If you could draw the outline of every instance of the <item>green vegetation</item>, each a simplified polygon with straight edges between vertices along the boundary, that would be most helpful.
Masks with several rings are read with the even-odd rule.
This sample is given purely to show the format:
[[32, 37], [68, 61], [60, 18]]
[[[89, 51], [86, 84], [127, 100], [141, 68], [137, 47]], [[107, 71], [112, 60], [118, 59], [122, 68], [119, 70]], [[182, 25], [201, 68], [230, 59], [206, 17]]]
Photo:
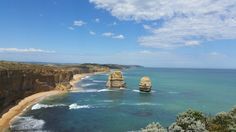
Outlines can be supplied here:
[[168, 128], [168, 130], [163, 128], [159, 123], [152, 123], [150, 124], [146, 127], [140, 130], [143, 132], [190, 132], [236, 132], [236, 107], [235, 107], [229, 112], [222, 112], [213, 117], [209, 116], [205, 116], [202, 112], [196, 111], [191, 109], [179, 114], [176, 119], [176, 122], [172, 123]]

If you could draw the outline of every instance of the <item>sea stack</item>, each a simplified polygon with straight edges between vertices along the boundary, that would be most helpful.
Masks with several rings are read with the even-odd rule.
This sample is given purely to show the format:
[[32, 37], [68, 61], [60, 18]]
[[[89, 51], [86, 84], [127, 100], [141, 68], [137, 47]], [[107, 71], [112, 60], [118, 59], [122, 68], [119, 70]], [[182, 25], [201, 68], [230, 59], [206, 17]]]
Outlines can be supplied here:
[[122, 88], [126, 87], [126, 82], [125, 84], [124, 79], [121, 71], [115, 71], [109, 75], [108, 80], [106, 84], [106, 87], [111, 88]]
[[143, 92], [150, 92], [151, 90], [152, 85], [151, 82], [150, 78], [146, 76], [145, 76], [141, 78], [140, 81], [139, 86], [139, 90]]

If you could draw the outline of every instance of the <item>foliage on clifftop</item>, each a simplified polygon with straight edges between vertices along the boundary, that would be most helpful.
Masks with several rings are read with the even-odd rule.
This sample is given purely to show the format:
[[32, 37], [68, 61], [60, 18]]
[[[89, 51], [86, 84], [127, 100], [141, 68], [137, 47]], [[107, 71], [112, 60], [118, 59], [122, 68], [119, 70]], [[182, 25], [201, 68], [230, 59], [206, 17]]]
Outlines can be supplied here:
[[98, 64], [90, 63], [86, 63], [81, 65], [98, 65], [110, 68], [111, 69], [127, 69], [137, 67], [141, 67], [143, 66], [135, 65], [126, 65], [112, 64]]
[[168, 128], [168, 130], [163, 128], [159, 123], [152, 123], [150, 124], [146, 127], [140, 130], [143, 132], [236, 132], [236, 107], [235, 107], [229, 112], [222, 112], [213, 117], [209, 116], [205, 116], [203, 113], [198, 111], [192, 110], [191, 109], [185, 112], [179, 114], [176, 119], [176, 122], [172, 123]]
[[97, 69], [104, 68], [108, 69], [110, 68], [102, 65], [94, 64], [64, 64], [60, 64], [40, 63], [28, 63], [16, 62], [0, 61], [0, 70], [16, 70], [33, 69], [44, 69], [51, 70], [49, 69], [58, 70], [62, 69], [65, 70], [69, 70], [78, 68], [83, 69]]

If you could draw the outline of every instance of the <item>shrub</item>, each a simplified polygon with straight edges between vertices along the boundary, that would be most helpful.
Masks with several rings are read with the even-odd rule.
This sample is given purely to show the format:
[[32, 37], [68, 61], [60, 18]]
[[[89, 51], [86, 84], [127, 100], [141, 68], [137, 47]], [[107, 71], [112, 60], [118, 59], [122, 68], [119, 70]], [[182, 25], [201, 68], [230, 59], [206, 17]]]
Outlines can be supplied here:
[[150, 124], [145, 127], [146, 128], [141, 129], [141, 132], [167, 132], [158, 122], [156, 123], [154, 122]]
[[207, 131], [205, 126], [206, 120], [206, 118], [202, 112], [195, 111], [191, 109], [189, 109], [189, 110], [178, 115], [175, 123], [172, 124], [169, 128], [170, 131], [173, 132], [183, 132], [187, 131], [192, 132], [205, 132]]

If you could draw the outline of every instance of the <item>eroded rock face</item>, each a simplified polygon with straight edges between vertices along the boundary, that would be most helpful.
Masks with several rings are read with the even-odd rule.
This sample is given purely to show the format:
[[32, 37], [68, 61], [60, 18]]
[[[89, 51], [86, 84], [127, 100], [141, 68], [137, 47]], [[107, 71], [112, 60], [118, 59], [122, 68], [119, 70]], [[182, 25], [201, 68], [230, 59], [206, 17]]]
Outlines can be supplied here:
[[139, 86], [139, 90], [143, 92], [150, 92], [151, 90], [152, 85], [151, 82], [150, 78], [145, 76], [146, 77], [142, 77], [140, 80]]
[[102, 66], [85, 65], [79, 66], [81, 65], [75, 66], [55, 66], [37, 65], [20, 63], [8, 62], [0, 62], [0, 115], [2, 114], [17, 103], [23, 98], [39, 92], [47, 91], [57, 89], [55, 90], [59, 90], [66, 91], [71, 88], [70, 82], [73, 78], [74, 74], [86, 73], [106, 71], [110, 69]]
[[126, 84], [125, 84], [123, 76], [121, 71], [115, 71], [109, 75], [108, 80], [106, 84], [106, 87], [111, 88], [122, 88], [126, 87]]

